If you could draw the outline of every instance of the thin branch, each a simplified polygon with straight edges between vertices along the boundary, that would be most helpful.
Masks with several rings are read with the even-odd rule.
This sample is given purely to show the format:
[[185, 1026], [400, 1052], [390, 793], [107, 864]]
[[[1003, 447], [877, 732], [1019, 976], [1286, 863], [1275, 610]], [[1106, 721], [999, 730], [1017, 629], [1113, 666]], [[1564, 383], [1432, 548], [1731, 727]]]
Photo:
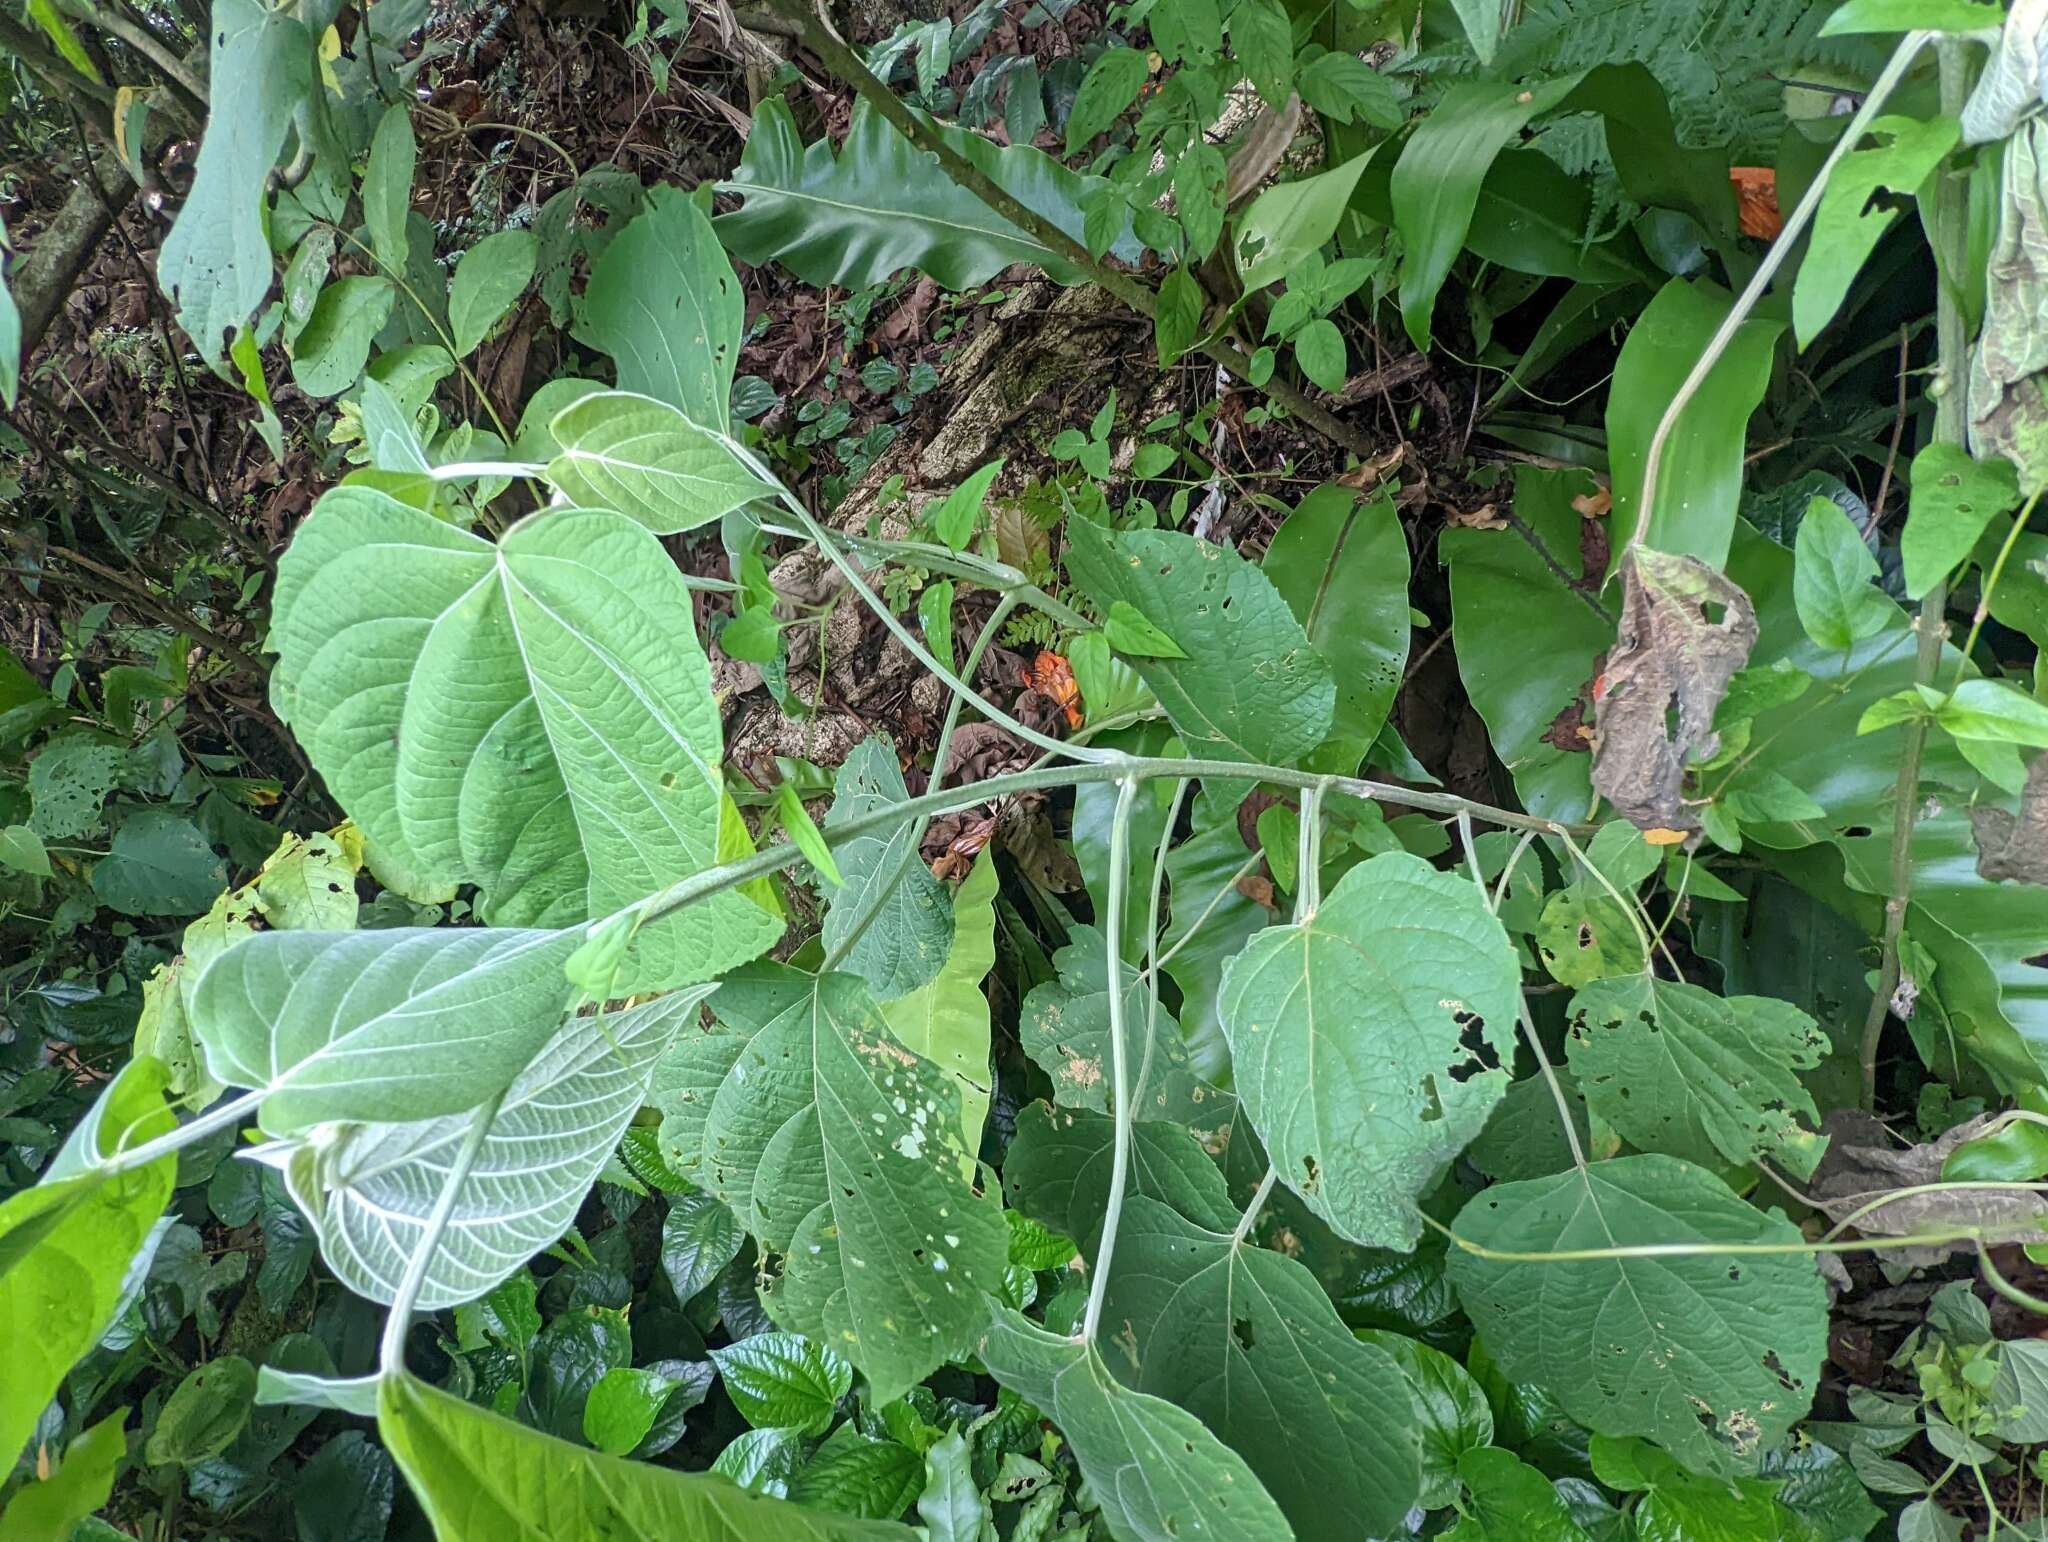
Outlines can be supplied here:
[[1127, 1185], [1133, 1116], [1125, 1037], [1127, 994], [1122, 987], [1121, 935], [1129, 877], [1130, 821], [1139, 784], [1134, 778], [1120, 782], [1111, 830], [1105, 930], [1108, 978], [1110, 982], [1108, 1009], [1113, 1083], [1113, 1149], [1111, 1173], [1100, 1238], [1091, 1265], [1090, 1283], [1080, 1338], [1091, 1346], [1097, 1339]]
[[405, 1340], [415, 1304], [424, 1285], [427, 1272], [452, 1215], [460, 1189], [470, 1173], [505, 1095], [501, 1091], [476, 1109], [444, 1183], [391, 1303], [380, 1347], [379, 1374], [394, 1377], [403, 1374]]

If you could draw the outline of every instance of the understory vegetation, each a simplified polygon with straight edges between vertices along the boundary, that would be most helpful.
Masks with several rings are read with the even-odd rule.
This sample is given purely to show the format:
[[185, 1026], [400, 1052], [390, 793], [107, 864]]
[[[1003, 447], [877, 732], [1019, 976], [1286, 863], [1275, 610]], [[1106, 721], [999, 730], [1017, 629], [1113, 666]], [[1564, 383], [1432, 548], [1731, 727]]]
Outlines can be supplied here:
[[2048, 1537], [2048, 455], [2048, 5], [2024, 0], [972, 0], [552, 5], [529, 0], [29, 0], [1, 5], [0, 948], [0, 1539], [529, 1539], [1681, 1542]]

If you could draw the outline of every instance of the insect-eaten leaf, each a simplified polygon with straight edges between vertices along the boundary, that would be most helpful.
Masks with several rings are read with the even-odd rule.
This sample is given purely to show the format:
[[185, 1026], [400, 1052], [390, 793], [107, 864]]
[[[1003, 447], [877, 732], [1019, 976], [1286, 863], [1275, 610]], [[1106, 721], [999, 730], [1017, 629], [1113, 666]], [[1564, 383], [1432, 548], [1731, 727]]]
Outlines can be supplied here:
[[1599, 737], [1592, 772], [1594, 787], [1637, 827], [1697, 831], [1699, 823], [1682, 799], [1688, 762], [1711, 757], [1720, 743], [1710, 725], [1731, 678], [1743, 667], [1759, 635], [1754, 606], [1739, 586], [1697, 558], [1638, 548], [1627, 564], [1620, 636], [1597, 689]]

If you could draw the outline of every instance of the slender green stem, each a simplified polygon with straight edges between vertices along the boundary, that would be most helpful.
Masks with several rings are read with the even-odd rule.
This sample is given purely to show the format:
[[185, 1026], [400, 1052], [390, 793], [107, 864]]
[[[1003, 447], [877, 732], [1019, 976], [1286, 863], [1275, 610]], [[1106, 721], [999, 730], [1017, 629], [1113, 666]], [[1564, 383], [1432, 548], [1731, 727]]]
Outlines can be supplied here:
[[1277, 1181], [1277, 1169], [1269, 1164], [1266, 1173], [1248, 1203], [1232, 1235], [1231, 1242], [1233, 1247], [1241, 1246], [1249, 1236], [1258, 1216]]
[[1157, 1036], [1157, 1023], [1160, 1004], [1159, 971], [1161, 960], [1158, 947], [1161, 903], [1165, 890], [1167, 859], [1175, 826], [1191, 782], [1186, 779], [1178, 779], [1163, 825], [1153, 867], [1147, 912], [1146, 946], [1147, 962], [1144, 978], [1147, 989], [1147, 1020], [1140, 1065], [1132, 1095], [1134, 1105], [1141, 1105], [1148, 1084]]
[[[1901, 978], [1901, 945], [1913, 882], [1912, 839], [1920, 805], [1919, 778], [1928, 732], [1928, 719], [1917, 715], [1904, 725], [1904, 743], [1894, 792], [1893, 825], [1879, 973], [1863, 1028], [1859, 1054], [1864, 1107], [1875, 1106], [1878, 1057], [1884, 1025]], [[1968, 342], [1959, 296], [1945, 275], [1936, 293], [1937, 385], [1934, 442], [1963, 444], [1966, 422], [1964, 379]], [[1946, 166], [1937, 172], [1930, 227], [1942, 275], [1961, 273], [1966, 258], [1967, 188], [1963, 179]], [[1938, 670], [1945, 630], [1948, 585], [1939, 581], [1923, 596], [1916, 619], [1915, 685], [1931, 685]], [[1959, 115], [1969, 88], [1969, 61], [1960, 40], [1948, 39], [1938, 47], [1941, 111]]]
[[1087, 1344], [1096, 1344], [1128, 1177], [1132, 1118], [1125, 1037], [1125, 993], [1121, 988], [1121, 934], [1128, 883], [1129, 837], [1132, 812], [1139, 784], [1134, 778], [1121, 781], [1110, 836], [1110, 867], [1105, 925], [1107, 976], [1111, 983], [1108, 1007], [1114, 1102], [1113, 1160], [1100, 1241], [1094, 1258], [1081, 1336]]
[[[1077, 629], [1091, 629], [1095, 623], [1034, 585], [1024, 573], [1008, 564], [929, 543], [868, 537], [847, 532], [842, 537], [853, 549], [869, 555], [911, 561], [928, 570], [940, 572], [1007, 593], [1014, 593], [1061, 625]], [[761, 529], [767, 534], [801, 537], [804, 532], [764, 522]]]
[[505, 1094], [499, 1093], [476, 1109], [419, 1241], [409, 1259], [390, 1307], [380, 1346], [380, 1373], [390, 1378], [403, 1374], [405, 1341], [416, 1301], [424, 1285], [429, 1266], [450, 1221], [461, 1189], [472, 1169]]
[[111, 1175], [137, 1170], [221, 1130], [239, 1125], [245, 1117], [254, 1114], [267, 1094], [266, 1090], [255, 1090], [224, 1102], [164, 1135], [131, 1148], [117, 1150], [113, 1156], [92, 1162], [93, 1170], [102, 1174]]
[[2043, 489], [2036, 489], [2027, 499], [1999, 551], [1985, 581], [1949, 690], [1952, 695], [1968, 669], [1984, 624], [1990, 613], [1989, 608], [2004, 571], [2021, 535], [2025, 532], [2042, 494]]
[[1180, 937], [1148, 966], [1148, 977], [1155, 982], [1159, 971], [1164, 969], [1183, 949], [1236, 886], [1262, 859], [1263, 853], [1254, 849], [1218, 888]]

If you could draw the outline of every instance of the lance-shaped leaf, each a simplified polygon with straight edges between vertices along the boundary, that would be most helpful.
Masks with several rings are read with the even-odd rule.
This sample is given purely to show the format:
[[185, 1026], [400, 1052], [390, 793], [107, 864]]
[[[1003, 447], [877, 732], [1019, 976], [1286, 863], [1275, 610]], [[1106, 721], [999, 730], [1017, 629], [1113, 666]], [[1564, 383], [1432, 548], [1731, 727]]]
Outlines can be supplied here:
[[719, 1473], [688, 1473], [583, 1449], [498, 1416], [405, 1375], [386, 1379], [378, 1391], [378, 1433], [407, 1479], [440, 1542], [538, 1542], [542, 1539], [605, 1538], [621, 1542], [663, 1542], [684, 1537], [712, 1542], [915, 1542], [916, 1532], [900, 1524], [860, 1520], [749, 1492]]
[[962, 1137], [968, 1152], [978, 1151], [991, 1097], [991, 1013], [983, 984], [995, 962], [995, 900], [999, 885], [992, 852], [981, 855], [952, 898], [953, 941], [938, 974], [924, 986], [881, 1007], [892, 1033], [909, 1049], [949, 1071], [960, 1091]]
[[1332, 722], [1337, 692], [1330, 669], [1269, 577], [1235, 552], [1182, 533], [1154, 531], [1111, 532], [1085, 519], [1068, 523], [1067, 568], [1077, 583], [1104, 612], [1120, 599], [1170, 628], [1185, 657], [1132, 657], [1131, 664], [1154, 692], [1192, 753], [1214, 758], [1290, 763], [1320, 744]]
[[1580, 991], [1573, 1001], [1569, 1057], [1590, 1109], [1636, 1147], [1708, 1164], [1744, 1165], [1766, 1155], [1804, 1181], [1820, 1159], [1824, 1142], [1799, 1124], [1799, 1114], [1818, 1122], [1814, 1102], [1796, 1072], [1817, 1066], [1828, 1051], [1828, 1039], [1809, 1015], [1787, 1002], [1761, 995], [1720, 997], [1696, 986], [1637, 974], [1602, 980]]
[[1189, 1411], [1243, 1458], [1281, 1506], [1298, 1537], [1394, 1534], [1421, 1491], [1419, 1422], [1408, 1380], [1391, 1355], [1354, 1337], [1308, 1269], [1291, 1258], [1197, 1226], [1157, 1201], [1132, 1195], [1124, 1210], [1105, 1307], [1106, 1321], [1117, 1325], [1116, 1350], [1130, 1357], [1129, 1385]]
[[712, 999], [726, 1034], [688, 1036], [662, 1068], [655, 1095], [662, 1107], [689, 1115], [663, 1138], [696, 1136], [698, 1152], [678, 1151], [680, 1169], [726, 1200], [765, 1248], [782, 1255], [780, 1275], [763, 1295], [774, 1320], [840, 1352], [866, 1374], [879, 1407], [967, 1348], [981, 1320], [980, 1295], [999, 1289], [1007, 1261], [1008, 1232], [996, 1195], [975, 1193], [961, 1124], [959, 1088], [949, 1072], [906, 1049], [890, 1032], [867, 986], [857, 977], [837, 972], [817, 977], [763, 963], [738, 971]]
[[[428, 1267], [418, 1303], [433, 1311], [481, 1296], [563, 1235], [647, 1091], [655, 1064], [710, 991], [700, 985], [616, 1014], [572, 1018], [510, 1086], [459, 1189], [446, 1229]], [[263, 1153], [283, 1173], [293, 1198], [313, 1225], [328, 1265], [351, 1291], [378, 1301], [392, 1302], [469, 1132], [472, 1115], [459, 1114], [434, 1120], [324, 1127], [313, 1136]]]
[[558, 451], [548, 464], [547, 479], [573, 503], [615, 510], [663, 535], [704, 525], [773, 490], [740, 463], [723, 437], [698, 425], [673, 406], [649, 396], [620, 392], [603, 392], [582, 397], [561, 410], [548, 425]]
[[[1005, 1186], [1013, 1208], [1078, 1243], [1083, 1254], [1092, 1257], [1099, 1241], [1114, 1158], [1114, 1123], [1108, 1116], [1054, 1107], [1037, 1101], [1018, 1114], [1016, 1131], [1002, 1166]], [[1232, 1228], [1237, 1217], [1222, 1170], [1195, 1136], [1181, 1126], [1149, 1121], [1133, 1124], [1128, 1177], [1130, 1193], [1159, 1200], [1211, 1230]]]
[[[1486, 1348], [1509, 1382], [1532, 1382], [1553, 1394], [1566, 1414], [1599, 1434], [1650, 1437], [1698, 1472], [1749, 1472], [1807, 1411], [1816, 1385], [1828, 1328], [1827, 1293], [1795, 1226], [1741, 1199], [1708, 1172], [1671, 1156], [1639, 1155], [1486, 1190], [1468, 1204], [1455, 1222], [1457, 1235], [1492, 1251], [1536, 1254], [1668, 1245], [1702, 1246], [1703, 1252], [1568, 1260], [1487, 1258], [1452, 1248], [1448, 1271]], [[1716, 1254], [1716, 1245], [1783, 1245], [1784, 1253]]]
[[1047, 1332], [1015, 1312], [991, 1303], [993, 1313], [979, 1348], [980, 1359], [999, 1383], [1041, 1410], [1067, 1439], [1113, 1536], [1121, 1542], [1290, 1542], [1294, 1535], [1278, 1506], [1245, 1462], [1187, 1410], [1118, 1383], [1094, 1346]]
[[563, 966], [582, 939], [575, 931], [399, 928], [364, 932], [294, 932], [262, 934], [242, 942], [208, 964], [193, 994], [189, 1012], [211, 1076], [226, 1084], [266, 1092], [259, 1120], [272, 1135], [290, 1135], [327, 1121], [416, 1120], [463, 1112], [510, 1085], [559, 1026], [572, 994]]
[[[554, 509], [523, 521], [495, 546], [378, 492], [349, 486], [330, 492], [280, 562], [271, 641], [279, 656], [271, 698], [369, 840], [381, 876], [403, 892], [476, 884], [478, 913], [493, 926], [568, 926], [615, 911], [721, 859], [722, 743], [707, 663], [690, 624], [691, 594], [654, 535], [618, 514]], [[750, 898], [726, 891], [639, 931], [616, 986], [622, 994], [708, 979], [772, 944], [782, 927]]]
[[1435, 870], [1413, 854], [1385, 853], [1350, 869], [1307, 921], [1261, 932], [1230, 965], [1223, 980], [1222, 1013], [1236, 1069], [1236, 1089], [1282, 1180], [1342, 1235], [1368, 1245], [1409, 1248], [1422, 1230], [1415, 1200], [1485, 1124], [1510, 1081], [1501, 1063], [1512, 1059], [1521, 971], [1507, 935], [1468, 878]]
[[19, 1454], [67, 1373], [110, 1326], [131, 1289], [130, 1269], [170, 1197], [177, 1160], [169, 1155], [138, 1170], [111, 1176], [92, 1171], [92, 1161], [169, 1132], [175, 1122], [162, 1101], [166, 1073], [160, 1062], [144, 1058], [130, 1061], [83, 1118], [40, 1182], [10, 1196], [0, 1207], [0, 1340], [8, 1347], [0, 1359], [0, 1451]]
[[[954, 925], [950, 895], [910, 848], [918, 832], [912, 820], [844, 840], [834, 851], [844, 882], [833, 894], [821, 930], [828, 955], [848, 948], [839, 966], [865, 980], [877, 1001], [892, 1001], [930, 983], [942, 966], [953, 941]], [[838, 771], [825, 828], [830, 831], [908, 800], [909, 794], [890, 741], [878, 734], [857, 745]], [[851, 928], [872, 907], [873, 914], [856, 936]]]
[[[1064, 284], [1083, 276], [1049, 248], [987, 207], [864, 103], [857, 106], [838, 156], [829, 138], [804, 146], [793, 118], [781, 101], [762, 102], [734, 178], [721, 190], [745, 195], [745, 207], [715, 220], [718, 235], [735, 253], [755, 264], [778, 260], [810, 284], [865, 288], [913, 266], [952, 291], [976, 287], [1012, 263], [1029, 262]], [[1011, 195], [1079, 241], [1083, 234], [1082, 198], [1103, 179], [1080, 176], [1029, 145], [1001, 148], [977, 134], [933, 122], [934, 131]], [[1133, 262], [1141, 250], [1126, 228], [1110, 253]]]

